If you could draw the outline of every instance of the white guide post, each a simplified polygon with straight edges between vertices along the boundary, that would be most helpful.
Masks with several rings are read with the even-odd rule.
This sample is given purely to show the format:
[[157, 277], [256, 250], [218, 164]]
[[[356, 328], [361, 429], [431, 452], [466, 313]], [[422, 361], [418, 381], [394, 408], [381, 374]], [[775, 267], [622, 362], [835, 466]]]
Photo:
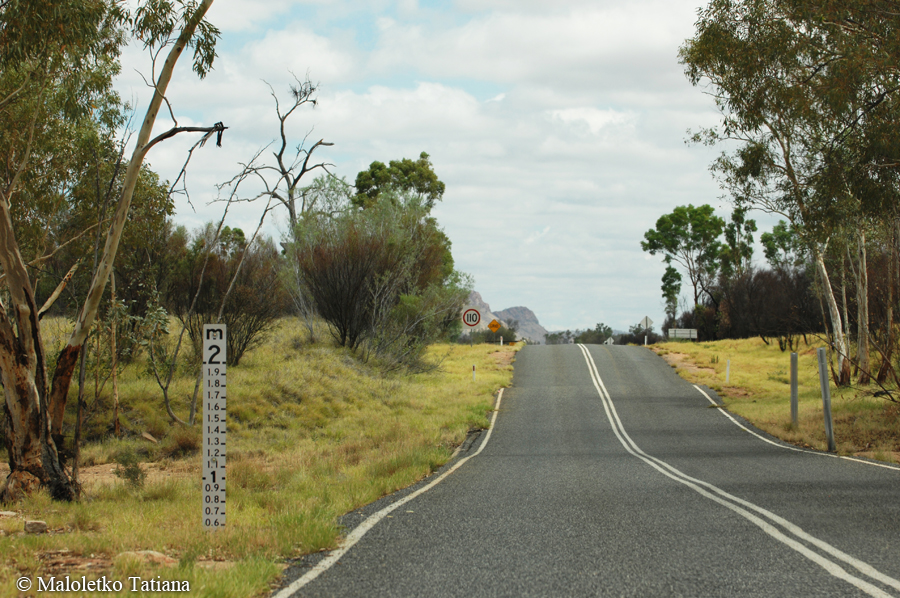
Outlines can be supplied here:
[[203, 325], [203, 392], [202, 497], [202, 516], [204, 529], [215, 530], [224, 527], [226, 519], [226, 327], [223, 323], [216, 325]]

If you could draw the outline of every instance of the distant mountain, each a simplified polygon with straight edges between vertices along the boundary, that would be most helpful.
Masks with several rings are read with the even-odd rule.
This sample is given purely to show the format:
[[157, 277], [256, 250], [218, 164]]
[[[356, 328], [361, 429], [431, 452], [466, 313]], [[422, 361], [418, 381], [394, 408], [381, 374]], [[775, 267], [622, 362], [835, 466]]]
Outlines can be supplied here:
[[494, 318], [507, 326], [513, 321], [517, 321], [519, 325], [517, 335], [535, 343], [543, 343], [547, 330], [542, 327], [533, 311], [526, 307], [522, 306], [511, 307], [497, 312], [491, 312], [490, 306], [486, 303], [478, 292], [473, 291], [469, 298], [469, 305], [477, 307], [481, 313], [482, 321], [475, 329], [484, 329]]
[[533, 342], [540, 343], [544, 343], [544, 338], [548, 331], [541, 325], [533, 311], [526, 307], [522, 306], [511, 307], [494, 313], [507, 324], [514, 320], [518, 322], [518, 335]]

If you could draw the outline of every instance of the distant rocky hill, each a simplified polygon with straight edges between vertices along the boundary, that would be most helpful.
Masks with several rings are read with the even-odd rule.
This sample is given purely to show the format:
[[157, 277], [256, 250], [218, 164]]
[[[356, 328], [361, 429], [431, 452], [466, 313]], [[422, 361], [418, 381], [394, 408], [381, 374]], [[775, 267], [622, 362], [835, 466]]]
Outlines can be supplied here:
[[472, 291], [469, 300], [469, 304], [478, 308], [482, 316], [482, 321], [476, 329], [483, 329], [495, 318], [506, 326], [513, 321], [518, 321], [518, 336], [536, 343], [543, 343], [547, 330], [541, 326], [534, 312], [528, 308], [523, 306], [512, 307], [495, 312], [491, 311], [490, 306], [486, 303], [478, 292]]

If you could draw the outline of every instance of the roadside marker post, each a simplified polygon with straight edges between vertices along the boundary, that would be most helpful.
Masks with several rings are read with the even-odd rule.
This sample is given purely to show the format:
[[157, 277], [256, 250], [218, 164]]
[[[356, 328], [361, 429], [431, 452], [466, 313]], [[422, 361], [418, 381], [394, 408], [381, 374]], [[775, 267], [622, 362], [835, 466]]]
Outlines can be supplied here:
[[797, 378], [798, 374], [798, 354], [792, 351], [790, 360], [791, 366], [791, 377], [790, 381], [791, 387], [791, 414], [792, 426], [796, 429], [798, 426], [798, 382]]
[[225, 527], [226, 517], [226, 402], [227, 395], [226, 378], [226, 324], [203, 325], [203, 390], [202, 499], [202, 517], [204, 529], [211, 531]]
[[652, 326], [653, 322], [648, 316], [645, 316], [640, 323], [640, 324], [645, 330], [644, 342], [644, 346], [647, 346], [648, 342], [648, 338], [649, 330]]
[[817, 352], [820, 382], [823, 401], [823, 408], [825, 431], [828, 444], [828, 452], [836, 452], [836, 446], [834, 438], [832, 413], [831, 412], [831, 405], [830, 384], [828, 374], [828, 366], [825, 348], [818, 348]]
[[730, 360], [727, 360], [726, 365], [726, 383], [730, 383]]
[[476, 366], [477, 365], [473, 364], [472, 369], [472, 377], [474, 383], [476, 379]]

